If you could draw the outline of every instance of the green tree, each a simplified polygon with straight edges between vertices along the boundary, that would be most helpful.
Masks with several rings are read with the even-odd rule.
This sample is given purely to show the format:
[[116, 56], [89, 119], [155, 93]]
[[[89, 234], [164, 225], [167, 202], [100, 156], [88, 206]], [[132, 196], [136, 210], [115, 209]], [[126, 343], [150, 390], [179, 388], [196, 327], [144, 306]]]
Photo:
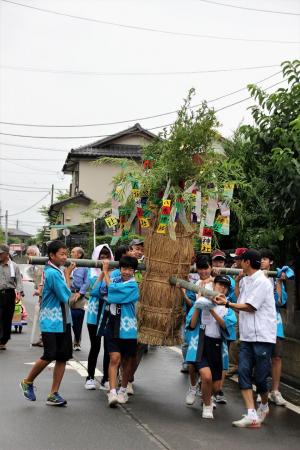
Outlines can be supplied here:
[[300, 61], [287, 62], [282, 63], [283, 78], [287, 81], [288, 86], [270, 94], [255, 85], [249, 85], [248, 89], [256, 104], [250, 108], [255, 125], [244, 125], [239, 128], [232, 139], [227, 141], [225, 145], [225, 151], [229, 160], [238, 162], [243, 173], [245, 184], [238, 187], [236, 194], [239, 207], [235, 212], [235, 229], [237, 238], [235, 244], [257, 247], [270, 247], [274, 249], [282, 261], [289, 256], [295, 257], [299, 246], [300, 218]]

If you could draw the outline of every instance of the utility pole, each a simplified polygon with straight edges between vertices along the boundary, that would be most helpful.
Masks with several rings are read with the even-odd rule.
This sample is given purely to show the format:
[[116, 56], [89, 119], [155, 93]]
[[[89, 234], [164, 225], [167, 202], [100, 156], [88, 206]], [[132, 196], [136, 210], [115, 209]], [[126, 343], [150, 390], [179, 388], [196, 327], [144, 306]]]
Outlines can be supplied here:
[[6, 210], [5, 215], [5, 243], [8, 244], [8, 210]]
[[51, 206], [53, 204], [54, 200], [54, 184], [52, 184], [51, 191]]

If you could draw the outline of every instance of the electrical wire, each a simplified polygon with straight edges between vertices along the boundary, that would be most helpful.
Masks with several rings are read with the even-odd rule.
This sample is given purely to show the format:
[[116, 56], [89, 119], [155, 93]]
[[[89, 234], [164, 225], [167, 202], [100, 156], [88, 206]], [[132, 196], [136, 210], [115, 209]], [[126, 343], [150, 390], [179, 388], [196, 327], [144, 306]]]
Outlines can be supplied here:
[[33, 186], [31, 185], [33, 184], [25, 186], [23, 185], [16, 185], [4, 183], [0, 183], [0, 186], [11, 187], [20, 188], [18, 187], [22, 188], [26, 188], [39, 189], [37, 190], [43, 189], [47, 189], [48, 191], [48, 186], [36, 187], [36, 188]]
[[88, 76], [152, 76], [191, 75], [200, 74], [229, 72], [242, 71], [255, 70], [269, 68], [279, 67], [278, 63], [273, 65], [257, 66], [243, 67], [231, 68], [211, 69], [207, 69], [191, 71], [185, 71], [171, 72], [173, 71], [165, 72], [103, 72], [87, 71], [65, 70], [44, 69], [34, 68], [32, 67], [20, 66], [0, 65], [0, 69], [6, 69], [19, 71], [36, 72], [41, 73], [62, 74]]
[[[114, 134], [108, 135], [104, 135], [82, 136], [59, 136], [61, 137], [55, 136], [41, 136], [23, 135], [19, 134], [7, 133], [0, 132], [0, 136], [1, 135], [11, 136], [24, 138], [43, 139], [88, 139], [103, 138], [107, 137], [114, 136]], [[214, 111], [217, 112], [226, 109], [239, 103], [241, 103], [253, 97], [250, 96], [237, 102], [225, 106], [220, 109]], [[166, 127], [172, 125], [172, 122], [171, 124], [163, 125], [147, 128], [148, 131], [150, 131]], [[279, 82], [265, 88], [264, 89], [266, 90], [283, 83], [286, 80], [283, 80]]]
[[16, 162], [12, 162], [8, 160], [4, 159], [4, 163], [5, 162], [14, 166], [16, 166], [27, 169], [27, 170], [36, 171], [40, 173], [53, 174], [57, 174], [61, 172], [59, 171], [49, 171], [41, 169], [33, 168], [26, 166], [23, 165]]
[[42, 201], [49, 195], [50, 195], [50, 190], [49, 192], [39, 200], [29, 207], [23, 210], [13, 214], [9, 214], [9, 217], [20, 215], [30, 210], [40, 203]]
[[[124, 120], [111, 122], [99, 123], [90, 124], [68, 125], [61, 125], [39, 124], [30, 124], [11, 122], [0, 122], [2, 124], [12, 125], [16, 125], [30, 127], [60, 128], [72, 128], [93, 127], [100, 126], [113, 125], [134, 122], [151, 119], [173, 114], [178, 113], [179, 109], [171, 111], [154, 115]], [[227, 97], [243, 91], [247, 89], [247, 86], [207, 101], [208, 104], [218, 101]], [[283, 72], [279, 71], [265, 78], [254, 83], [255, 84], [259, 84], [272, 78]], [[202, 104], [200, 103], [194, 105], [189, 107], [189, 109], [193, 109], [200, 106]], [[48, 149], [47, 150], [60, 151], [64, 151], [66, 150]], [[36, 148], [34, 147], [24, 147], [27, 148]], [[8, 145], [10, 144], [4, 144], [0, 142], [0, 144]], [[36, 149], [40, 149], [37, 146]]]
[[227, 7], [232, 8], [244, 10], [256, 12], [268, 13], [273, 14], [289, 15], [296, 16], [300, 16], [300, 13], [290, 12], [286, 11], [270, 10], [254, 8], [240, 6], [221, 2], [219, 2], [211, 0], [197, 0], [203, 3], [211, 4], [217, 6]]
[[54, 159], [53, 158], [49, 159], [31, 158], [16, 158], [4, 157], [0, 157], [0, 160], [9, 161], [16, 161], [14, 160], [21, 161], [55, 161], [62, 161], [63, 159], [64, 158], [56, 159], [58, 158]]
[[52, 10], [37, 7], [28, 5], [21, 3], [9, 0], [0, 0], [5, 3], [10, 4], [37, 11], [54, 15], [66, 17], [73, 19], [106, 25], [127, 29], [138, 31], [145, 31], [155, 33], [159, 33], [167, 35], [172, 35], [186, 37], [193, 37], [209, 39], [213, 39], [225, 41], [241, 41], [245, 42], [287, 44], [298, 44], [300, 41], [282, 41], [276, 40], [256, 39], [238, 38], [222, 36], [212, 35], [202, 35], [194, 33], [181, 32], [177, 32], [168, 30], [156, 29], [155, 28], [130, 25], [114, 22], [108, 21], [104, 21], [99, 19], [79, 16]]
[[38, 190], [40, 191], [32, 190], [22, 190], [7, 188], [0, 187], [0, 190], [16, 192], [33, 193], [49, 192], [47, 191], [49, 190]]

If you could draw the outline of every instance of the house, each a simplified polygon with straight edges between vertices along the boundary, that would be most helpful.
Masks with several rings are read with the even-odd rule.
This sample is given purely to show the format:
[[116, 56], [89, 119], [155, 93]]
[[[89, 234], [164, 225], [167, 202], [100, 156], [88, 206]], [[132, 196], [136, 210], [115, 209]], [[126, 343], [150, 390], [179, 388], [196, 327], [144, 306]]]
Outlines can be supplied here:
[[92, 202], [102, 203], [107, 200], [112, 189], [112, 178], [120, 172], [120, 167], [110, 164], [97, 165], [92, 163], [102, 157], [123, 158], [129, 158], [139, 162], [142, 156], [142, 147], [157, 138], [156, 135], [143, 128], [137, 123], [132, 127], [112, 135], [106, 137], [93, 143], [71, 150], [68, 154], [62, 170], [66, 174], [72, 176], [70, 187], [69, 198], [52, 204], [49, 209], [49, 214], [57, 217], [57, 222], [67, 226], [75, 225], [91, 221], [83, 215], [88, 209]]
[[21, 230], [17, 227], [18, 228], [8, 228], [8, 239], [17, 239], [22, 243], [23, 243], [27, 240], [32, 237], [32, 235], [28, 233]]

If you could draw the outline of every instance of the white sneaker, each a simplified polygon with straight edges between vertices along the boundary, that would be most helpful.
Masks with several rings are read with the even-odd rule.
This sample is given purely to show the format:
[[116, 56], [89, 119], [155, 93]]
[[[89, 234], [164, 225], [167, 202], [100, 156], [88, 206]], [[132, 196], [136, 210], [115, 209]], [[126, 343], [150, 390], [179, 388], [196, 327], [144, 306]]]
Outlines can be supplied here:
[[124, 404], [128, 402], [128, 396], [127, 392], [123, 392], [119, 391], [117, 395], [117, 402], [120, 404]]
[[99, 388], [100, 390], [109, 391], [110, 387], [109, 386], [109, 382], [107, 381], [103, 383], [100, 383]]
[[108, 394], [108, 404], [110, 408], [115, 407], [118, 403], [118, 395], [116, 393], [110, 392]]
[[197, 390], [193, 389], [190, 387], [185, 399], [186, 405], [193, 405], [195, 403]]
[[127, 389], [127, 394], [130, 395], [134, 395], [133, 383], [132, 382], [128, 382]]
[[90, 390], [95, 390], [96, 388], [96, 381], [93, 379], [90, 379], [86, 380], [85, 386], [84, 384], [85, 389]]
[[259, 419], [253, 419], [249, 417], [246, 415], [244, 415], [240, 420], [232, 422], [232, 425], [236, 427], [243, 428], [260, 428], [261, 426]]
[[260, 422], [261, 424], [265, 419], [266, 417], [269, 413], [269, 409], [268, 405], [267, 408], [264, 408], [263, 409], [262, 404], [260, 404], [257, 410], [257, 414]]
[[262, 399], [261, 400], [261, 396], [262, 395], [258, 394], [256, 399], [257, 403], [261, 403]]
[[202, 418], [207, 419], [214, 419], [213, 412], [213, 408], [212, 404], [207, 406], [208, 405], [203, 404], [202, 417]]
[[274, 403], [279, 406], [285, 406], [286, 404], [286, 400], [284, 399], [279, 391], [271, 391], [269, 397], [270, 401]]

